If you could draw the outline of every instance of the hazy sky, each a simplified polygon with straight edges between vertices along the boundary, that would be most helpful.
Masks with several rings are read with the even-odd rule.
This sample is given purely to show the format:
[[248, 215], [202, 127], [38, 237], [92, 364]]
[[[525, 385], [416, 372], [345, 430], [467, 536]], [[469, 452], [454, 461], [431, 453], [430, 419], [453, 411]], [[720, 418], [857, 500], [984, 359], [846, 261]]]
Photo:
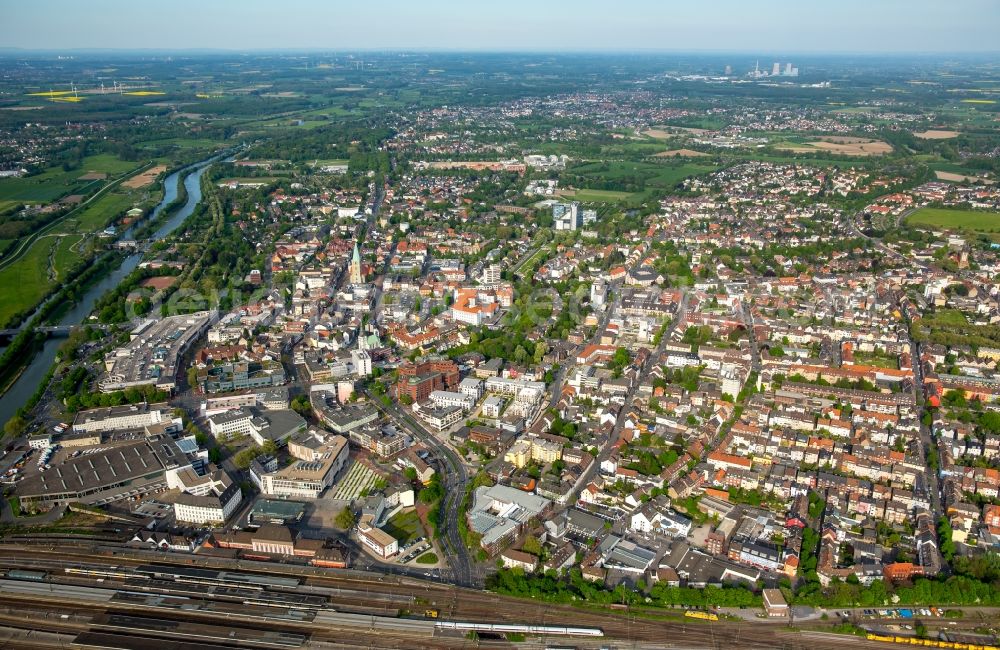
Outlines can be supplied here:
[[1000, 0], [669, 0], [0, 0], [0, 46], [42, 49], [102, 48], [151, 48], [298, 49], [565, 50], [569, 51], [700, 50], [788, 52], [965, 52], [1000, 51]]

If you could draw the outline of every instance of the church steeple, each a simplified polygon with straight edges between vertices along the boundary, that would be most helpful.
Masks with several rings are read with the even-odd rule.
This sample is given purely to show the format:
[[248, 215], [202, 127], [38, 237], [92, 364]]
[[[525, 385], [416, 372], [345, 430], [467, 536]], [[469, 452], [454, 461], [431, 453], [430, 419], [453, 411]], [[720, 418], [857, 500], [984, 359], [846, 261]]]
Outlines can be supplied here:
[[357, 242], [355, 242], [351, 261], [349, 267], [349, 280], [351, 284], [360, 284], [364, 282], [364, 279], [362, 273], [361, 258]]

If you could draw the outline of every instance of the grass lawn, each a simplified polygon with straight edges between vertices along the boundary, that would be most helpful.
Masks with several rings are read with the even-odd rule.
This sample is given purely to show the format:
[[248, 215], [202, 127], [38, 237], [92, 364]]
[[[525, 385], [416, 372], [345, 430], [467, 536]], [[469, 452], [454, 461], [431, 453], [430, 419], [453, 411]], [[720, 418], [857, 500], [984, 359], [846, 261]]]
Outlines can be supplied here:
[[423, 554], [416, 559], [417, 564], [434, 564], [438, 562], [438, 556], [432, 552], [428, 552]]
[[67, 272], [80, 258], [80, 252], [73, 247], [83, 239], [83, 235], [69, 235], [60, 238], [56, 248], [53, 259], [54, 265], [54, 271], [57, 281], [67, 281]]
[[104, 229], [112, 219], [122, 214], [134, 205], [133, 200], [125, 194], [112, 191], [102, 195], [76, 212], [54, 228], [53, 232], [75, 234], [84, 234], [98, 232]]
[[397, 514], [390, 519], [382, 529], [397, 539], [401, 545], [405, 545], [422, 536], [423, 532], [418, 515], [415, 509], [414, 510], [404, 511]]
[[1000, 213], [940, 208], [921, 208], [907, 218], [907, 223], [911, 225], [919, 225], [932, 227], [988, 233], [1000, 233]]
[[968, 324], [967, 318], [960, 310], [954, 309], [940, 309], [924, 317], [937, 324], [946, 325], [964, 325]]
[[899, 370], [899, 365], [898, 358], [885, 354], [861, 352], [854, 352], [854, 363], [860, 365], [867, 365], [890, 369]]
[[[6, 323], [12, 315], [36, 304], [54, 283], [67, 280], [67, 271], [79, 260], [80, 253], [73, 248], [84, 236], [104, 229], [110, 221], [132, 207], [136, 201], [126, 192], [111, 191], [78, 210], [46, 234], [35, 241], [21, 257], [0, 272], [0, 324]], [[113, 166], [112, 162], [106, 159], [105, 164]], [[49, 259], [50, 253], [52, 257], [51, 266]]]

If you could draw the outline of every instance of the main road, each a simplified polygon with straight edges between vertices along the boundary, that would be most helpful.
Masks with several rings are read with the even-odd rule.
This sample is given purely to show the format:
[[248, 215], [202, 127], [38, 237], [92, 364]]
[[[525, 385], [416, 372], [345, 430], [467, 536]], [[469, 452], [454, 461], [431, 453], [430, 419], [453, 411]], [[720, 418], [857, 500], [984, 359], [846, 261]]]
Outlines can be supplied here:
[[398, 426], [410, 432], [419, 440], [429, 447], [435, 457], [440, 460], [439, 470], [444, 472], [443, 486], [445, 493], [440, 512], [438, 532], [451, 552], [446, 559], [452, 575], [452, 582], [463, 587], [482, 587], [482, 579], [458, 530], [458, 518], [463, 515], [459, 511], [469, 480], [468, 471], [463, 461], [451, 447], [443, 443], [412, 416], [393, 402], [387, 406], [366, 389], [366, 393], [376, 406]]

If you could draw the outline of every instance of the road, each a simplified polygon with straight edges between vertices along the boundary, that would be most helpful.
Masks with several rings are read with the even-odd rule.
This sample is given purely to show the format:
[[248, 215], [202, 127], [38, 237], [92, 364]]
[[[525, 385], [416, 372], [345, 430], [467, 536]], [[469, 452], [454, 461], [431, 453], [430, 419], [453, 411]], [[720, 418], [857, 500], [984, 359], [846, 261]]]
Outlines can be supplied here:
[[[849, 225], [855, 235], [865, 238], [877, 248], [888, 255], [897, 259], [905, 264], [918, 267], [925, 272], [931, 272], [930, 266], [912, 259], [887, 246], [878, 239], [865, 235], [857, 226], [860, 211], [849, 220]], [[920, 344], [910, 338], [910, 345], [911, 362], [913, 367], [914, 375], [913, 397], [916, 404], [920, 405], [923, 382], [922, 366], [920, 360]], [[936, 522], [943, 514], [939, 478], [936, 472], [924, 472], [928, 482], [927, 488], [931, 499], [932, 514]], [[935, 445], [929, 426], [920, 423], [920, 437], [924, 454]], [[911, 209], [904, 212], [898, 217], [897, 222], [904, 220], [915, 209]], [[918, 406], [916, 410], [918, 419], [922, 417], [924, 413], [923, 406]]]
[[438, 532], [444, 546], [449, 552], [447, 559], [454, 584], [465, 587], [480, 587], [482, 582], [481, 572], [475, 565], [457, 527], [460, 507], [469, 479], [468, 471], [463, 461], [451, 447], [443, 443], [412, 416], [394, 403], [386, 406], [366, 389], [366, 393], [371, 401], [399, 427], [412, 433], [414, 437], [424, 443], [441, 463], [440, 470], [444, 472], [444, 482], [445, 496], [442, 505]]
[[[925, 458], [928, 451], [936, 446], [930, 428], [921, 421], [924, 413], [920, 392], [923, 385], [923, 378], [922, 365], [920, 361], [920, 344], [910, 338], [911, 353], [911, 362], [914, 374], [913, 391], [913, 397], [917, 405], [917, 416], [920, 421], [920, 438]], [[928, 471], [923, 473], [927, 480], [927, 487], [931, 501], [931, 510], [935, 523], [944, 513], [942, 506], [941, 492], [938, 471]]]
[[[690, 298], [690, 292], [683, 291], [680, 303], [672, 321], [664, 331], [658, 346], [648, 357], [644, 365], [639, 371], [639, 377], [630, 387], [625, 400], [625, 405], [621, 410], [617, 420], [608, 438], [594, 462], [587, 470], [580, 481], [580, 485], [587, 485], [593, 478], [602, 463], [610, 457], [620, 434], [624, 427], [626, 412], [634, 397], [637, 387], [642, 383], [641, 379], [659, 362], [665, 347], [675, 329], [686, 321], [688, 303]], [[620, 298], [616, 298], [614, 304], [609, 306], [606, 317], [603, 321], [595, 336], [595, 341], [599, 338], [612, 312], [616, 310], [619, 304]]]
[[741, 301], [744, 320], [748, 328], [748, 336], [751, 346], [752, 358], [751, 367], [751, 371], [759, 374], [762, 367], [760, 353], [758, 343], [754, 331], [754, 322], [751, 305], [745, 301]]

